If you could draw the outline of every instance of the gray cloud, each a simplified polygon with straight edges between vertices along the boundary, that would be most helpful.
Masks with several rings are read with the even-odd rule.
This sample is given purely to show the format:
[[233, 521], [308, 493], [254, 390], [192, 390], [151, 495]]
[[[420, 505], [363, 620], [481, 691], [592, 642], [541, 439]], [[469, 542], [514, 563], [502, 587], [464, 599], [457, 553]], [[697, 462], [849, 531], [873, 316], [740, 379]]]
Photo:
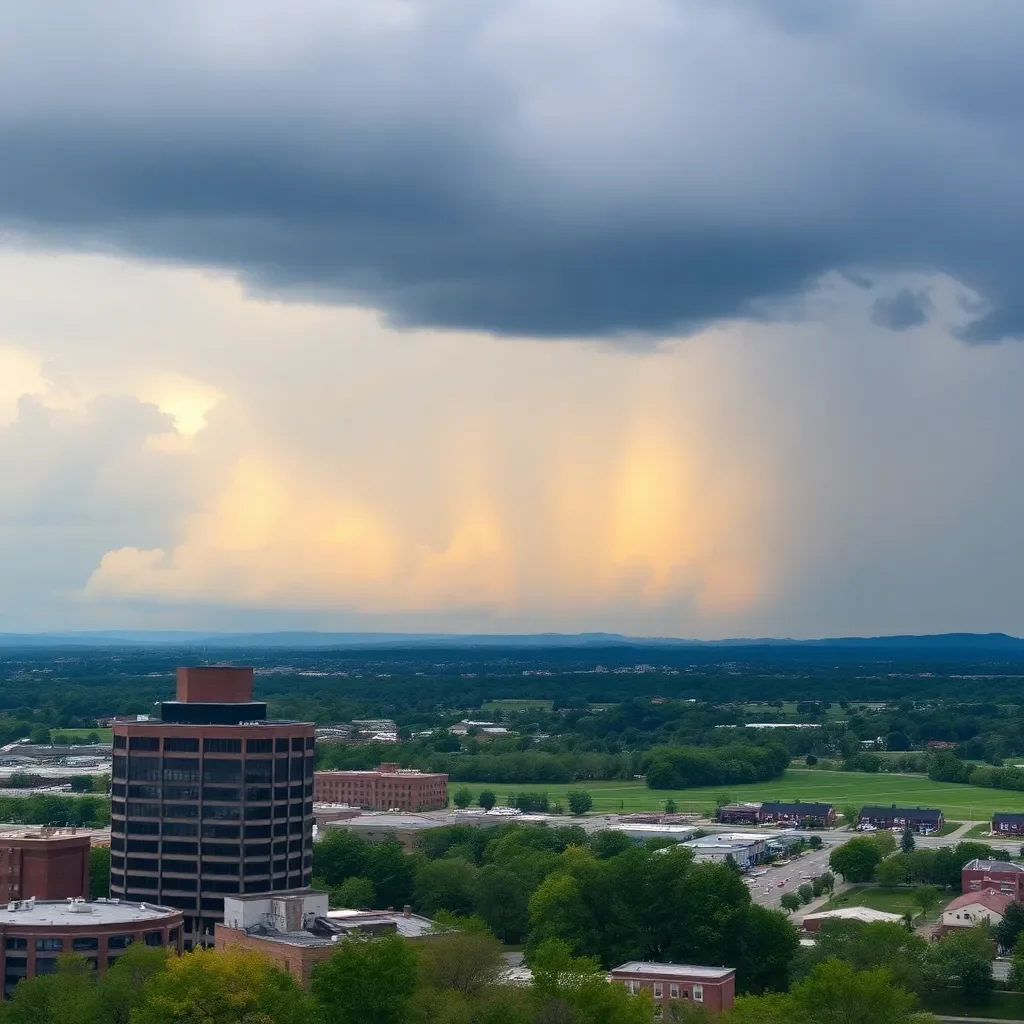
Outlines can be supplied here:
[[933, 307], [926, 291], [915, 292], [909, 288], [903, 288], [893, 296], [880, 297], [874, 301], [872, 308], [872, 321], [876, 324], [896, 331], [900, 331], [925, 324]]
[[872, 268], [944, 271], [976, 290], [990, 306], [960, 332], [968, 342], [995, 341], [1024, 334], [1024, 310], [1017, 305], [1024, 223], [1018, 185], [1024, 170], [1024, 70], [1016, 51], [1024, 29], [1024, 7], [1012, 0], [951, 4], [858, 0], [833, 15], [806, 0], [543, 3], [533, 0], [280, 4], [185, 0], [164, 3], [32, 4], [25, 0], [0, 10], [0, 224], [55, 246], [113, 248], [145, 256], [228, 267], [260, 291], [379, 307], [393, 323], [557, 336], [684, 330], [765, 308], [764, 301], [799, 295], [826, 271]]

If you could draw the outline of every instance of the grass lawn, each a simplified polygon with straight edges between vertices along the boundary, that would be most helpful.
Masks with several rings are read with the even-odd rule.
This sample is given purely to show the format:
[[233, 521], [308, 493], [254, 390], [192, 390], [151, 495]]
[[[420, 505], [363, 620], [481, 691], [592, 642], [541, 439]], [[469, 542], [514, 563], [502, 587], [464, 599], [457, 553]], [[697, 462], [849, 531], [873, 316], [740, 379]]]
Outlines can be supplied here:
[[990, 823], [982, 823], [973, 827], [965, 834], [965, 838], [974, 839], [982, 839], [987, 838], [991, 827]]
[[[909, 912], [916, 915], [920, 912], [912, 897], [913, 889], [909, 887], [902, 887], [891, 889], [868, 886], [856, 886], [839, 894], [827, 903], [824, 909], [831, 910], [846, 907], [862, 906], [887, 913], [902, 914]], [[954, 893], [942, 893], [940, 900], [929, 914], [934, 918], [953, 897]]]
[[716, 797], [724, 792], [737, 801], [793, 800], [831, 802], [840, 810], [847, 805], [903, 805], [940, 808], [947, 817], [961, 821], [991, 816], [994, 811], [1024, 811], [1024, 792], [989, 789], [960, 784], [934, 782], [922, 776], [863, 773], [790, 768], [778, 780], [750, 784], [674, 790], [649, 790], [642, 780], [584, 782], [569, 784], [534, 783], [516, 784], [468, 782], [451, 782], [452, 791], [466, 785], [476, 798], [481, 789], [491, 789], [503, 805], [509, 791], [545, 791], [552, 802], [565, 802], [568, 789], [585, 789], [592, 796], [594, 812], [612, 813], [662, 809], [668, 797], [674, 799], [680, 812], [706, 812], [714, 809]]
[[946, 820], [944, 824], [937, 834], [941, 837], [948, 835], [960, 828], [964, 824], [961, 822]]
[[930, 1012], [947, 1016], [956, 1016], [1018, 1021], [1024, 1021], [1024, 993], [1008, 993], [996, 991], [989, 1003], [973, 1006], [966, 1006], [959, 1002], [945, 1001], [940, 998], [925, 1000], [925, 1008]]
[[108, 744], [112, 743], [112, 728], [84, 729], [63, 729], [55, 728], [51, 730], [51, 739], [56, 736], [67, 737], [70, 742], [75, 743], [84, 743], [90, 734], [96, 732], [100, 738], [100, 742]]
[[486, 703], [481, 706], [482, 711], [488, 713], [500, 712], [513, 713], [530, 710], [538, 708], [547, 711], [552, 710], [553, 704], [552, 700], [530, 699], [509, 699], [507, 700], [497, 700]]

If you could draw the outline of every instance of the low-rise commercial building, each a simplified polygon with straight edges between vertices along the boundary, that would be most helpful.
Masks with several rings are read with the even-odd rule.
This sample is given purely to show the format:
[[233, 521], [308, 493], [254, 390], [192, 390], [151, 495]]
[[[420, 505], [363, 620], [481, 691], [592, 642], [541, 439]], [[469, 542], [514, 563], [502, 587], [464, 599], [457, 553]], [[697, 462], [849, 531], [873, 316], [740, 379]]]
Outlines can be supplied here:
[[938, 832], [945, 822], [942, 810], [921, 808], [899, 808], [895, 804], [888, 807], [865, 807], [861, 810], [858, 820], [858, 825], [884, 829], [903, 828], [909, 827], [913, 832]]
[[412, 913], [408, 905], [401, 911], [329, 910], [328, 893], [308, 890], [292, 891], [225, 898], [224, 921], [215, 927], [215, 947], [257, 951], [291, 974], [301, 985], [309, 985], [313, 968], [337, 952], [338, 943], [351, 936], [376, 936], [394, 934], [410, 939], [420, 939], [436, 933], [434, 921]]
[[443, 773], [427, 773], [412, 769], [402, 769], [395, 763], [383, 763], [376, 770], [362, 771], [317, 771], [313, 776], [313, 802], [344, 804], [374, 810], [386, 811], [393, 810], [419, 812], [446, 808], [448, 804], [448, 775]]
[[0, 832], [0, 904], [25, 899], [52, 900], [87, 897], [89, 889], [91, 839], [89, 833], [80, 833], [75, 829], [23, 828]]
[[1011, 894], [989, 888], [975, 892], [966, 892], [949, 903], [943, 911], [939, 932], [945, 934], [961, 929], [970, 928], [985, 921], [994, 928], [1001, 922], [1009, 906], [1015, 901]]
[[0, 943], [4, 956], [4, 997], [9, 998], [19, 980], [57, 971], [59, 955], [70, 952], [81, 955], [101, 975], [133, 943], [140, 942], [150, 946], [167, 947], [177, 953], [181, 953], [183, 916], [180, 911], [166, 907], [114, 899], [41, 901], [30, 899], [10, 903], [0, 910]]
[[682, 845], [694, 852], [694, 861], [698, 863], [707, 861], [718, 862], [727, 862], [731, 859], [741, 870], [746, 870], [770, 858], [769, 842], [764, 836], [739, 833], [720, 833], [688, 841]]
[[623, 984], [633, 994], [649, 989], [654, 1002], [655, 1020], [671, 1019], [671, 1007], [674, 1002], [702, 1008], [714, 1015], [730, 1010], [735, 1002], [735, 968], [631, 961], [614, 968], [609, 974], [609, 982]]
[[1019, 900], [1024, 898], [1024, 866], [1013, 862], [989, 860], [975, 858], [963, 866], [961, 874], [962, 893], [977, 892], [988, 889], [993, 889]]

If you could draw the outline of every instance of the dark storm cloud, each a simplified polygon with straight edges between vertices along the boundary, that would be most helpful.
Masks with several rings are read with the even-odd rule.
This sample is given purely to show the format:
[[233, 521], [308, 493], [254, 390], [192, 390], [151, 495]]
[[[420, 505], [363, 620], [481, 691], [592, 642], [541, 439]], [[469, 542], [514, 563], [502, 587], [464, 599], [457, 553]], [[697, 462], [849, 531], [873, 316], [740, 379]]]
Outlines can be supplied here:
[[899, 331], [922, 325], [927, 321], [933, 306], [926, 291], [916, 292], [908, 288], [904, 288], [892, 296], [887, 296], [876, 299], [872, 307], [872, 321], [878, 325]]
[[[1018, 193], [1024, 170], [1024, 5], [1006, 0], [951, 2], [858, 0], [833, 14], [806, 0], [689, 0], [632, 5], [594, 0], [455, 0], [277, 4], [216, 2], [50, 4], [20, 0], [0, 10], [0, 224], [53, 245], [120, 249], [145, 256], [229, 267], [261, 291], [379, 307], [392, 322], [554, 336], [672, 332], [767, 308], [764, 301], [796, 296], [823, 273], [895, 268], [947, 272], [979, 292], [988, 310], [959, 330], [967, 342], [995, 341], [1024, 334], [1024, 312], [1014, 300], [1023, 282], [1024, 207]], [[910, 302], [875, 306], [892, 327], [909, 326]]]

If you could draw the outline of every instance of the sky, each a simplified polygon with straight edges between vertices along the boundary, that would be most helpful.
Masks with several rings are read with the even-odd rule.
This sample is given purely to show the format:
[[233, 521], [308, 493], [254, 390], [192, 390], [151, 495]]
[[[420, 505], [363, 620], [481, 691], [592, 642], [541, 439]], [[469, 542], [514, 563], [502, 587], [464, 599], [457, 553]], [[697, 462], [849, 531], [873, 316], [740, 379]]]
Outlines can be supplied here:
[[651, 637], [816, 636], [973, 630], [1024, 633], [1024, 258], [1024, 6], [1017, 0], [847, 0], [500, 0], [95, 1], [13, 0], [0, 6], [0, 631], [144, 628], [501, 632], [610, 630]]

